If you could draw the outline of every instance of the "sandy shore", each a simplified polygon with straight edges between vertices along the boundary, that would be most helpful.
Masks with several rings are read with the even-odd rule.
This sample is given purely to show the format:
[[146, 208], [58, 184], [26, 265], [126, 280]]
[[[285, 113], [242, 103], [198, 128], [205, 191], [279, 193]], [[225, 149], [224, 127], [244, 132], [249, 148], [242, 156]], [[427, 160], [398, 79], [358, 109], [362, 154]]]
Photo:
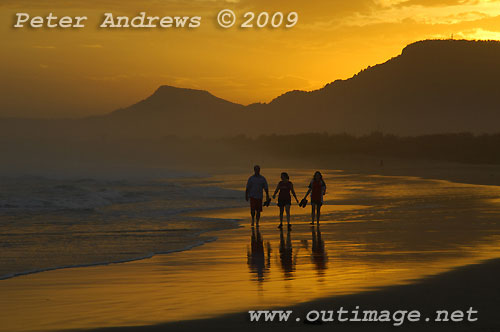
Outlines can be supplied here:
[[192, 331], [203, 330], [226, 331], [280, 330], [287, 331], [317, 330], [352, 331], [390, 331], [394, 330], [413, 331], [498, 331], [500, 327], [500, 321], [498, 317], [499, 303], [498, 295], [500, 291], [498, 280], [500, 273], [500, 259], [486, 261], [481, 264], [471, 265], [425, 279], [410, 285], [387, 287], [378, 291], [342, 296], [314, 301], [281, 309], [294, 310], [294, 317], [305, 317], [310, 310], [336, 310], [340, 307], [350, 310], [358, 306], [362, 309], [387, 310], [418, 310], [422, 313], [422, 317], [435, 317], [435, 311], [445, 309], [450, 311], [461, 310], [465, 312], [471, 307], [478, 311], [477, 316], [478, 320], [474, 322], [436, 322], [432, 320], [428, 322], [407, 322], [397, 328], [390, 323], [370, 323], [364, 322], [308, 324], [303, 322], [260, 323], [250, 322], [248, 313], [244, 312], [210, 319], [176, 322], [154, 326], [142, 326], [138, 327], [98, 329], [92, 331]]
[[[151, 326], [111, 328], [91, 330], [95, 332], [99, 331], [191, 331], [203, 329], [223, 331], [281, 330], [292, 331], [315, 330], [356, 331], [364, 330], [373, 331], [390, 331], [394, 330], [415, 331], [500, 331], [500, 319], [498, 318], [500, 286], [498, 280], [500, 273], [500, 259], [489, 259], [477, 264], [464, 266], [436, 275], [429, 276], [407, 285], [388, 286], [378, 290], [347, 295], [335, 296], [291, 306], [269, 308], [267, 309], [293, 310], [293, 317], [300, 317], [301, 321], [267, 323], [263, 322], [251, 322], [247, 312], [225, 315], [215, 318], [174, 322]], [[393, 176], [415, 176], [428, 179], [436, 179], [468, 184], [491, 185], [500, 185], [500, 167], [485, 165], [460, 165], [447, 163], [409, 162], [398, 160], [385, 160], [383, 166], [373, 164], [373, 158], [346, 173], [375, 174]], [[356, 306], [366, 310], [420, 310], [422, 317], [421, 321], [412, 323], [407, 321], [400, 326], [395, 326], [391, 323], [378, 323], [358, 322], [342, 323], [336, 322], [312, 323], [304, 322], [307, 313], [312, 310], [336, 310], [341, 307], [352, 311]], [[471, 308], [477, 311], [477, 321], [469, 322], [465, 319], [461, 322], [435, 322], [436, 310], [461, 311], [465, 312]], [[430, 318], [429, 322], [424, 320]]]
[[336, 167], [343, 169], [348, 173], [371, 174], [376, 174], [390, 176], [413, 176], [428, 179], [446, 180], [458, 183], [484, 185], [489, 185], [500, 186], [500, 165], [490, 164], [466, 164], [440, 161], [418, 160], [396, 158], [392, 158], [359, 156], [347, 156], [343, 158], [338, 156], [334, 161], [327, 161], [323, 164], [329, 168]]
[[[206, 218], [231, 220], [242, 227], [203, 234], [218, 239], [187, 251], [155, 256], [150, 259], [121, 264], [58, 270], [4, 280], [0, 284], [0, 331], [55, 331], [59, 330], [122, 331], [188, 331], [200, 329], [228, 330], [273, 329], [302, 330], [306, 328], [357, 331], [364, 328], [379, 331], [395, 329], [390, 323], [306, 324], [302, 322], [278, 323], [250, 323], [247, 311], [281, 308], [294, 311], [294, 317], [304, 317], [308, 310], [334, 310], [342, 306], [349, 310], [359, 305], [361, 309], [420, 310], [425, 318], [436, 309], [455, 310], [478, 310], [479, 321], [470, 324], [446, 322], [440, 323], [405, 323], [401, 329], [420, 331], [426, 329], [464, 331], [495, 331], [496, 324], [495, 313], [499, 287], [496, 281], [500, 267], [500, 262], [494, 259], [500, 257], [500, 187], [478, 186], [406, 177], [389, 178], [375, 175], [357, 175], [333, 171], [324, 174], [331, 187], [327, 196], [320, 230], [309, 225], [309, 210], [292, 206], [292, 232], [277, 230], [277, 206], [266, 208], [259, 230], [250, 228], [247, 208], [240, 208], [200, 212]], [[295, 170], [290, 172], [301, 196], [312, 170]], [[241, 188], [244, 178], [240, 174], [230, 178], [224, 174], [222, 187]], [[279, 169], [265, 173], [271, 181], [279, 176]], [[220, 181], [216, 176], [209, 183]]]

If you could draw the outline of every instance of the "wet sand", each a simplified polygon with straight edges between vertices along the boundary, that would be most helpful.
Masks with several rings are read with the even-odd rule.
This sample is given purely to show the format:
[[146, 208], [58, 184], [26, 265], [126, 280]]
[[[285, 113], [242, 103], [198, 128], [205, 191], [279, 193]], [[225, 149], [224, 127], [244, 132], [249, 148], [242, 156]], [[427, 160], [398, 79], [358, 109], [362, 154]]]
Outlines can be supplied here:
[[[418, 309], [423, 311], [438, 306], [448, 309], [478, 307], [482, 316], [479, 326], [490, 326], [496, 322], [487, 315], [496, 308], [494, 298], [499, 292], [495, 281], [499, 263], [495, 261], [474, 267], [460, 268], [500, 257], [500, 189], [496, 187], [467, 185], [406, 177], [356, 176], [334, 171], [324, 175], [330, 185], [320, 228], [309, 226], [309, 209], [292, 208], [292, 230], [280, 232], [277, 228], [277, 207], [266, 208], [259, 228], [250, 228], [247, 208], [212, 211], [202, 214], [213, 218], [239, 220], [241, 227], [205, 234], [219, 239], [191, 250], [129, 263], [52, 271], [0, 281], [0, 331], [87, 329], [103, 327], [131, 326], [131, 330], [176, 330], [190, 330], [201, 328], [236, 330], [255, 329], [255, 323], [250, 323], [245, 311], [283, 307], [304, 310], [359, 305], [364, 308]], [[310, 171], [294, 171], [292, 178], [302, 193]], [[287, 324], [258, 324], [261, 329], [283, 327], [290, 329], [304, 329], [302, 322]], [[241, 175], [235, 175], [234, 179], [225, 176], [223, 186], [241, 188]], [[358, 325], [343, 326], [325, 324], [308, 327], [337, 329], [346, 328], [356, 330]], [[470, 327], [465, 325], [446, 323], [440, 329]], [[368, 324], [369, 328], [386, 329], [388, 325]]]
[[[262, 322], [258, 323], [249, 321], [249, 316], [247, 312], [226, 315], [215, 318], [176, 322], [152, 326], [109, 328], [92, 330], [93, 332], [136, 331], [196, 331], [200, 330], [219, 331], [253, 331], [257, 329], [261, 331], [418, 331], [487, 331], [491, 332], [500, 330], [500, 321], [498, 317], [499, 304], [498, 295], [500, 291], [497, 277], [500, 273], [500, 259], [494, 259], [478, 264], [470, 265], [432, 277], [427, 278], [410, 285], [386, 287], [380, 290], [329, 298], [275, 309], [293, 310], [293, 317], [301, 317], [303, 321], [276, 322], [272, 323]], [[396, 326], [392, 323], [354, 322], [341, 323], [337, 322], [307, 323], [303, 319], [310, 310], [337, 310], [341, 307], [347, 310], [353, 310], [358, 306], [366, 310], [389, 310], [393, 312], [397, 310], [419, 310], [423, 318], [418, 322], [410, 322], [406, 321], [400, 326]], [[467, 312], [471, 307], [478, 312], [470, 317], [478, 320], [473, 322], [467, 322], [467, 314], [462, 322], [443, 321], [439, 322], [433, 321], [437, 310], [447, 310], [451, 313], [456, 310]], [[431, 318], [428, 323], [425, 318]]]

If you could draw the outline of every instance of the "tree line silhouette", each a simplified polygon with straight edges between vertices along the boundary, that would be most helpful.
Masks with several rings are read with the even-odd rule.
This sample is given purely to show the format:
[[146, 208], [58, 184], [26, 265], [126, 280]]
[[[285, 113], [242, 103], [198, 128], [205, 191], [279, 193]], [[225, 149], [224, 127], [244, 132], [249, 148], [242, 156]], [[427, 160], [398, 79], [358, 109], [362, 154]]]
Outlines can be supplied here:
[[343, 134], [311, 133], [288, 135], [265, 135], [254, 138], [243, 136], [237, 136], [230, 139], [222, 139], [225, 143], [230, 144], [237, 148], [240, 152], [247, 153], [258, 151], [271, 154], [277, 157], [296, 157], [305, 158], [319, 156], [356, 154], [381, 157], [392, 157], [412, 159], [422, 159], [468, 163], [500, 164], [500, 154], [498, 150], [500, 143], [500, 133], [476, 135], [471, 133], [453, 133], [403, 137], [379, 132], [374, 132], [368, 135], [358, 136]]

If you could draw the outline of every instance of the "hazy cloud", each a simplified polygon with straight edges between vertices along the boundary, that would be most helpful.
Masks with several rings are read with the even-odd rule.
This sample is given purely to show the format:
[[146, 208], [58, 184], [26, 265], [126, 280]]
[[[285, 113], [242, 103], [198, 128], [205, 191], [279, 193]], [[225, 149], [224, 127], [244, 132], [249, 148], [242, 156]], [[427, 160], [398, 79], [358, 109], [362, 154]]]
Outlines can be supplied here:
[[80, 47], [87, 48], [102, 48], [104, 47], [100, 44], [82, 44], [84, 45], [80, 45]]
[[412, 2], [406, 2], [392, 7], [375, 9], [368, 14], [364, 14], [358, 13], [345, 19], [345, 24], [350, 25], [364, 26], [372, 24], [387, 23], [400, 23], [409, 20], [426, 24], [454, 24], [465, 21], [473, 21], [488, 17], [493, 17], [499, 15], [500, 11], [500, 1], [471, 1], [444, 6], [440, 6], [406, 5]]
[[130, 75], [126, 74], [116, 74], [118, 75], [106, 76], [86, 76], [85, 78], [89, 80], [96, 81], [119, 81], [131, 78]]
[[[452, 34], [457, 38], [486, 39], [500, 39], [500, 1], [472, 0], [192, 0], [46, 0], [0, 0], [0, 16], [7, 22], [11, 21], [15, 13], [22, 11], [35, 15], [44, 15], [52, 11], [55, 15], [86, 15], [90, 19], [85, 29], [64, 31], [47, 29], [12, 29], [8, 22], [0, 32], [3, 43], [0, 59], [4, 66], [0, 81], [5, 87], [4, 98], [10, 98], [11, 112], [44, 113], [42, 105], [52, 105], [55, 113], [102, 111], [133, 103], [163, 84], [208, 90], [223, 98], [241, 103], [268, 101], [284, 92], [295, 89], [308, 90], [318, 88], [338, 78], [347, 78], [369, 65], [383, 62], [400, 53], [402, 48], [409, 43], [426, 38], [448, 38]], [[154, 16], [203, 14], [203, 28], [190, 31], [156, 30], [141, 31], [130, 29], [102, 31], [96, 27], [104, 12], [128, 15], [135, 15], [142, 11]], [[299, 13], [299, 24], [291, 29], [233, 29], [223, 30], [215, 28], [215, 14], [222, 8], [230, 8], [241, 15], [246, 11], [288, 12], [295, 11]], [[33, 97], [23, 98], [28, 90]]]
[[52, 49], [56, 49], [56, 47], [51, 45], [36, 45], [32, 46], [32, 48], [39, 49], [46, 49], [50, 50]]
[[457, 38], [473, 39], [480, 40], [500, 40], [500, 31], [493, 31], [485, 30], [481, 28], [475, 28], [477, 29], [472, 29], [459, 32], [455, 34], [456, 39]]

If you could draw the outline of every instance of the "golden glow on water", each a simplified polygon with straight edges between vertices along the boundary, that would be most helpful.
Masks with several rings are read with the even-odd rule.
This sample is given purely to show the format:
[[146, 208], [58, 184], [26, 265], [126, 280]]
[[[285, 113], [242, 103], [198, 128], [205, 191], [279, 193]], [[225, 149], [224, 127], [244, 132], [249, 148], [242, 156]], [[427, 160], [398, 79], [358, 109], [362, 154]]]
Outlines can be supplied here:
[[[246, 218], [249, 214], [249, 208], [231, 208], [223, 210], [216, 210], [203, 212], [202, 214], [198, 213], [192, 213], [188, 215], [195, 216], [201, 216], [213, 218], [236, 219], [242, 219]], [[369, 207], [362, 205], [324, 205], [320, 211], [324, 214], [331, 213], [341, 211], [351, 211], [360, 210]], [[305, 208], [301, 208], [296, 205], [292, 205], [290, 213], [294, 216], [299, 216], [310, 215], [311, 211], [309, 205]], [[276, 213], [277, 207], [272, 210], [276, 209]]]
[[[153, 324], [168, 321], [198, 318], [251, 309], [290, 305], [323, 297], [353, 293], [390, 285], [407, 283], [420, 278], [491, 258], [500, 257], [499, 204], [493, 197], [500, 193], [497, 187], [464, 185], [447, 182], [405, 178], [353, 176], [332, 172], [324, 175], [329, 188], [320, 229], [309, 226], [308, 209], [293, 208], [292, 232], [277, 230], [277, 207], [266, 208], [258, 231], [249, 227], [246, 209], [208, 212], [204, 215], [213, 218], [245, 218], [240, 228], [211, 233], [219, 239], [188, 251], [157, 256], [147, 260], [104, 266], [58, 270], [0, 281], [0, 331], [50, 330], [107, 326]], [[302, 196], [310, 172], [291, 176]], [[233, 180], [227, 176], [223, 186], [241, 188], [241, 174]], [[269, 173], [268, 179], [275, 179], [275, 171]]]

